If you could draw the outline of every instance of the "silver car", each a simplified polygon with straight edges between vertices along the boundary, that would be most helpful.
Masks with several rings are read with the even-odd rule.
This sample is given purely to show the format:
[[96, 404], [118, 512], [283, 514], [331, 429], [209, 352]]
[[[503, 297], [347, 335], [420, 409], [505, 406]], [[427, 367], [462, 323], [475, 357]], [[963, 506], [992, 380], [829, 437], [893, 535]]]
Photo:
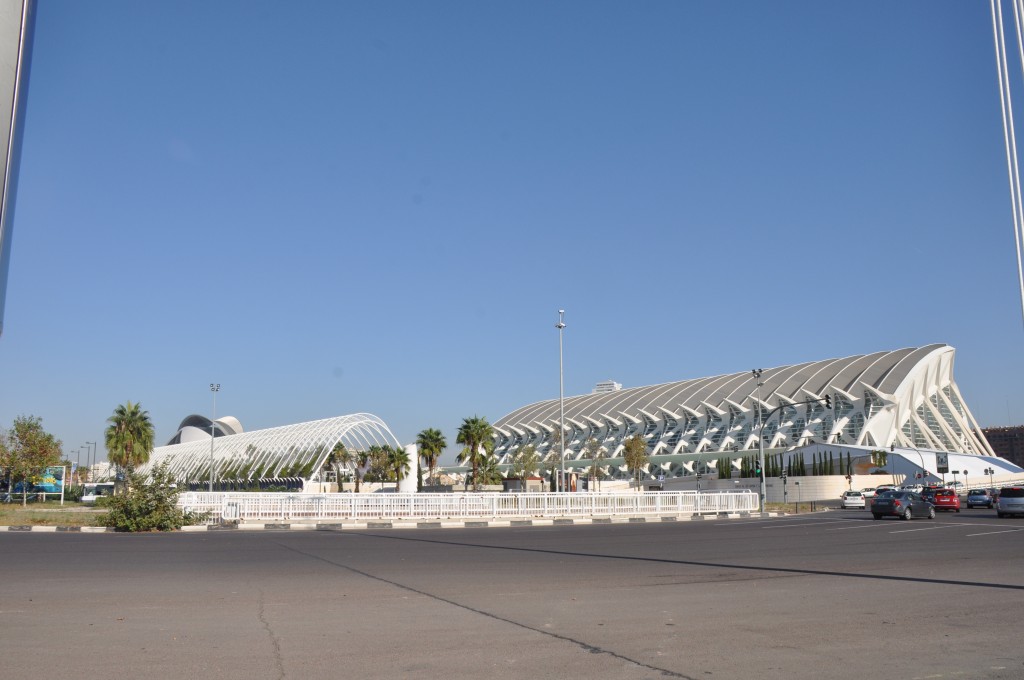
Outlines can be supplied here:
[[997, 515], [1001, 518], [1010, 515], [1020, 514], [1024, 516], [1024, 487], [1005, 487], [1000, 490], [996, 503]]

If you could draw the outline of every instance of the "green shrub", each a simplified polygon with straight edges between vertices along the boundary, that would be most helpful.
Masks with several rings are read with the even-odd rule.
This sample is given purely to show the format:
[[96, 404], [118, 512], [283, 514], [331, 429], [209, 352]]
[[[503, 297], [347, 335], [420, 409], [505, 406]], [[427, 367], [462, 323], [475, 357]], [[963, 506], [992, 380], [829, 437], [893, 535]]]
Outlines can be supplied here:
[[177, 507], [176, 502], [180, 491], [174, 487], [165, 463], [153, 467], [149, 481], [144, 476], [134, 472], [127, 475], [127, 488], [123, 493], [107, 498], [105, 504], [109, 509], [106, 515], [101, 518], [100, 523], [119, 531], [137, 532], [142, 531], [168, 531], [178, 529], [187, 524], [195, 524], [206, 520], [206, 513], [187, 512]]
[[64, 489], [64, 497], [65, 501], [76, 502], [80, 502], [84, 491], [84, 486], [80, 485], [67, 485]]

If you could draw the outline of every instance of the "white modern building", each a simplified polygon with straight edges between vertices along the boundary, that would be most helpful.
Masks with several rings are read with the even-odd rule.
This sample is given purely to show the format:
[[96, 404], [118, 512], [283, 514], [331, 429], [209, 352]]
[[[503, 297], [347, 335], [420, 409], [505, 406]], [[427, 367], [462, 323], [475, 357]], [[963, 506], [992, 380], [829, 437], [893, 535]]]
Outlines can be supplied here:
[[[585, 446], [590, 439], [599, 442], [604, 473], [613, 479], [629, 476], [621, 456], [625, 440], [637, 434], [647, 441], [652, 473], [672, 477], [686, 476], [727, 457], [735, 461], [758, 451], [761, 436], [766, 453], [794, 452], [814, 444], [850, 447], [862, 454], [873, 449], [923, 450], [989, 457], [995, 456], [954, 381], [955, 348], [939, 344], [763, 369], [759, 379], [750, 371], [569, 397], [564, 400], [565, 468], [581, 472], [593, 465]], [[525, 406], [495, 421], [495, 454], [504, 466], [520, 448], [531, 444], [543, 459], [559, 458], [560, 401], [556, 398]], [[833, 409], [826, 408], [825, 397], [832, 402]]]

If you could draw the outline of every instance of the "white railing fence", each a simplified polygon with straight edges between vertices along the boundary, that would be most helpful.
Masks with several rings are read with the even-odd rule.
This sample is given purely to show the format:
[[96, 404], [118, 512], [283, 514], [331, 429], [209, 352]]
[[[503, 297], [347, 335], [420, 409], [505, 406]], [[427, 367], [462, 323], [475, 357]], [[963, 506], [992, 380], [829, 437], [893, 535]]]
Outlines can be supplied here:
[[708, 491], [593, 493], [432, 493], [321, 494], [185, 492], [179, 496], [178, 506], [188, 510], [210, 513], [210, 521], [230, 520], [251, 521], [297, 521], [494, 518], [513, 519], [597, 516], [688, 515], [751, 512], [758, 510], [758, 495], [748, 490]]

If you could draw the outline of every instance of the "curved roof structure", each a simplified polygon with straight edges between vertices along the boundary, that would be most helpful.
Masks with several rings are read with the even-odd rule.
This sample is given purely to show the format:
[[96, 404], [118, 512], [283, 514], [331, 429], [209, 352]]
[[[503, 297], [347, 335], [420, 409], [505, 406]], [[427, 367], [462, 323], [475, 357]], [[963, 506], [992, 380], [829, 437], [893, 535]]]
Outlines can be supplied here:
[[208, 441], [212, 431], [216, 437], [238, 434], [244, 431], [242, 425], [235, 417], [225, 416], [214, 421], [207, 417], [196, 414], [192, 414], [183, 419], [177, 432], [168, 442], [167, 446], [196, 441]]
[[[763, 436], [765, 449], [790, 449], [812, 442], [881, 447], [893, 445], [986, 455], [994, 455], [953, 380], [954, 347], [938, 344], [764, 369], [759, 382], [751, 371], [571, 397], [564, 399], [566, 459], [579, 461], [585, 457], [584, 443], [596, 438], [608, 458], [620, 457], [625, 439], [638, 434], [648, 441], [651, 455], [697, 454], [715, 451], [730, 452], [757, 449], [759, 436]], [[494, 425], [497, 436], [495, 452], [504, 464], [519, 447], [531, 443], [543, 457], [559, 444], [559, 399], [552, 399], [525, 406], [499, 419]], [[827, 395], [835, 404], [831, 411], [820, 403], [802, 403], [812, 400], [823, 400]], [[763, 422], [763, 433], [758, 432], [759, 414]]]
[[[139, 470], [145, 472], [155, 465], [166, 461], [174, 479], [181, 481], [209, 481], [212, 466], [214, 480], [250, 480], [289, 477], [308, 477], [323, 467], [328, 456], [337, 443], [343, 443], [349, 451], [364, 451], [375, 445], [399, 446], [399, 442], [381, 419], [371, 414], [361, 413], [242, 433], [218, 435], [212, 443], [209, 435], [210, 421], [205, 419], [206, 434], [204, 439], [156, 448], [151, 454], [149, 463]], [[182, 424], [202, 428], [202, 416], [189, 416]], [[239, 424], [237, 420], [230, 418], [225, 425]]]

